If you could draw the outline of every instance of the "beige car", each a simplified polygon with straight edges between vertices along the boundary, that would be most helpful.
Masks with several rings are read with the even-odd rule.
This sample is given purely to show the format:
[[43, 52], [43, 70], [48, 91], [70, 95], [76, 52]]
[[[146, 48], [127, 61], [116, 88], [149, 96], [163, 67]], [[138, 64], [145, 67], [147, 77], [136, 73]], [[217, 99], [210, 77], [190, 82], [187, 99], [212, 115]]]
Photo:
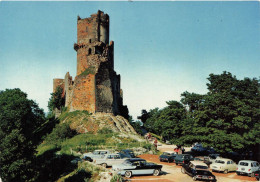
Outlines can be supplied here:
[[237, 165], [233, 160], [225, 158], [219, 158], [215, 161], [216, 162], [210, 165], [210, 169], [214, 172], [214, 171], [227, 173], [231, 171], [236, 171], [237, 167]]

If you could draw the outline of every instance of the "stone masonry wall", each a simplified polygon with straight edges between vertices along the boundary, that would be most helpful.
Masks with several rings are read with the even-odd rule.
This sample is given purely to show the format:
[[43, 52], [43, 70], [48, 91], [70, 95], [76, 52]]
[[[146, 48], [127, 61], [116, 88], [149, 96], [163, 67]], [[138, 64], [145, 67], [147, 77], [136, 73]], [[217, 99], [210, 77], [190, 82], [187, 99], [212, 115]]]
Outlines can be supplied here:
[[127, 107], [123, 105], [121, 94], [120, 81], [120, 75], [117, 75], [114, 69], [114, 43], [112, 40], [109, 44], [109, 16], [100, 11], [96, 14], [92, 14], [89, 18], [82, 19], [78, 16], [77, 25], [77, 43], [74, 44], [74, 48], [77, 53], [77, 74], [74, 81], [68, 72], [63, 79], [54, 79], [53, 86], [54, 92], [58, 85], [59, 86], [63, 87], [65, 99], [65, 106], [69, 108], [69, 111], [80, 110], [86, 110], [92, 113], [101, 112], [110, 113], [127, 117], [128, 113]]
[[95, 113], [96, 109], [96, 105], [95, 86], [95, 75], [91, 74], [87, 74], [89, 75], [80, 75], [76, 77], [74, 83], [74, 87], [73, 91], [72, 96], [71, 108], [70, 109], [71, 111], [76, 110], [86, 110], [90, 112], [91, 113]]

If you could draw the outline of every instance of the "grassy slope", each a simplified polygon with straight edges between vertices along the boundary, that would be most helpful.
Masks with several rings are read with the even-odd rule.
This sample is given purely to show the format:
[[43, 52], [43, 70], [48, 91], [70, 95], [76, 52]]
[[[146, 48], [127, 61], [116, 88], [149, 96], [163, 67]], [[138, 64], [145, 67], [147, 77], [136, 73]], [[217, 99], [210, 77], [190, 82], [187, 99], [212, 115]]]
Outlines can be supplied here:
[[[45, 139], [43, 143], [39, 145], [37, 149], [38, 153], [38, 158], [46, 158], [45, 155], [51, 151], [55, 151], [51, 157], [56, 160], [56, 154], [59, 154], [59, 156], [66, 156], [66, 159], [70, 159], [74, 156], [80, 155], [83, 153], [92, 151], [96, 149], [110, 149], [119, 150], [129, 148], [138, 147], [142, 147], [150, 149], [151, 145], [144, 142], [139, 142], [131, 138], [122, 136], [118, 133], [113, 133], [109, 128], [104, 128], [98, 131], [98, 133], [96, 129], [87, 133], [76, 133], [75, 131], [71, 132], [71, 128], [75, 129], [79, 125], [89, 125], [94, 126], [94, 124], [88, 122], [88, 118], [89, 114], [85, 111], [77, 111], [73, 112], [65, 112], [59, 117], [60, 123], [53, 130]], [[82, 164], [71, 169], [60, 172], [59, 181], [66, 181], [67, 178], [72, 178], [75, 176], [90, 178], [92, 179], [97, 177], [96, 172], [97, 170], [91, 171], [87, 166]], [[45, 168], [48, 168], [48, 165], [46, 164]], [[92, 133], [97, 132], [96, 135]], [[48, 160], [53, 160], [51, 159], [45, 159]]]

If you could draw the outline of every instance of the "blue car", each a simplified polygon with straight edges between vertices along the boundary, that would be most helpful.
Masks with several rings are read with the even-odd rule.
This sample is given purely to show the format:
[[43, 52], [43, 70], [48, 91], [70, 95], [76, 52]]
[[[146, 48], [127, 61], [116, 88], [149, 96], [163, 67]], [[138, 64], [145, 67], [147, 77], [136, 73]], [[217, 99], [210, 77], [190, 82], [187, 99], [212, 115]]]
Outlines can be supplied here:
[[159, 175], [162, 168], [162, 165], [158, 165], [153, 163], [150, 163], [146, 162], [146, 160], [139, 158], [132, 158], [130, 159], [126, 159], [123, 163], [115, 165], [112, 166], [112, 169], [118, 173], [120, 175], [122, 175], [128, 178], [129, 178], [134, 175], [152, 175], [157, 176]]

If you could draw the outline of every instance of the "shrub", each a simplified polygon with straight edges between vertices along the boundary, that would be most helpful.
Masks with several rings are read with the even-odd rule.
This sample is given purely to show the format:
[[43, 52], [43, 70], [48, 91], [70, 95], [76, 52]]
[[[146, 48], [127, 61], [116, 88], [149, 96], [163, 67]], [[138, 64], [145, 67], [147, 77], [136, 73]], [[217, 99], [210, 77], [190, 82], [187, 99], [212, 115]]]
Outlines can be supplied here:
[[123, 177], [121, 175], [115, 174], [117, 175], [114, 175], [110, 181], [111, 182], [123, 182]]
[[60, 144], [61, 146], [62, 140], [63, 142], [66, 138], [70, 138], [73, 137], [76, 133], [76, 131], [70, 129], [70, 127], [68, 123], [63, 123], [65, 124], [57, 124], [53, 130], [46, 138], [45, 142], [49, 144], [55, 144], [59, 146]]
[[87, 179], [91, 178], [91, 173], [86, 171], [82, 169], [78, 169], [80, 170], [76, 170], [73, 175], [65, 179], [64, 182], [82, 182], [86, 180]]
[[60, 110], [65, 104], [65, 97], [62, 96], [63, 90], [59, 85], [54, 93], [51, 93], [51, 96], [48, 103], [48, 108], [50, 112], [54, 111], [55, 107], [56, 108]]
[[110, 129], [105, 127], [101, 129], [98, 131], [98, 134], [109, 134], [114, 132]]

